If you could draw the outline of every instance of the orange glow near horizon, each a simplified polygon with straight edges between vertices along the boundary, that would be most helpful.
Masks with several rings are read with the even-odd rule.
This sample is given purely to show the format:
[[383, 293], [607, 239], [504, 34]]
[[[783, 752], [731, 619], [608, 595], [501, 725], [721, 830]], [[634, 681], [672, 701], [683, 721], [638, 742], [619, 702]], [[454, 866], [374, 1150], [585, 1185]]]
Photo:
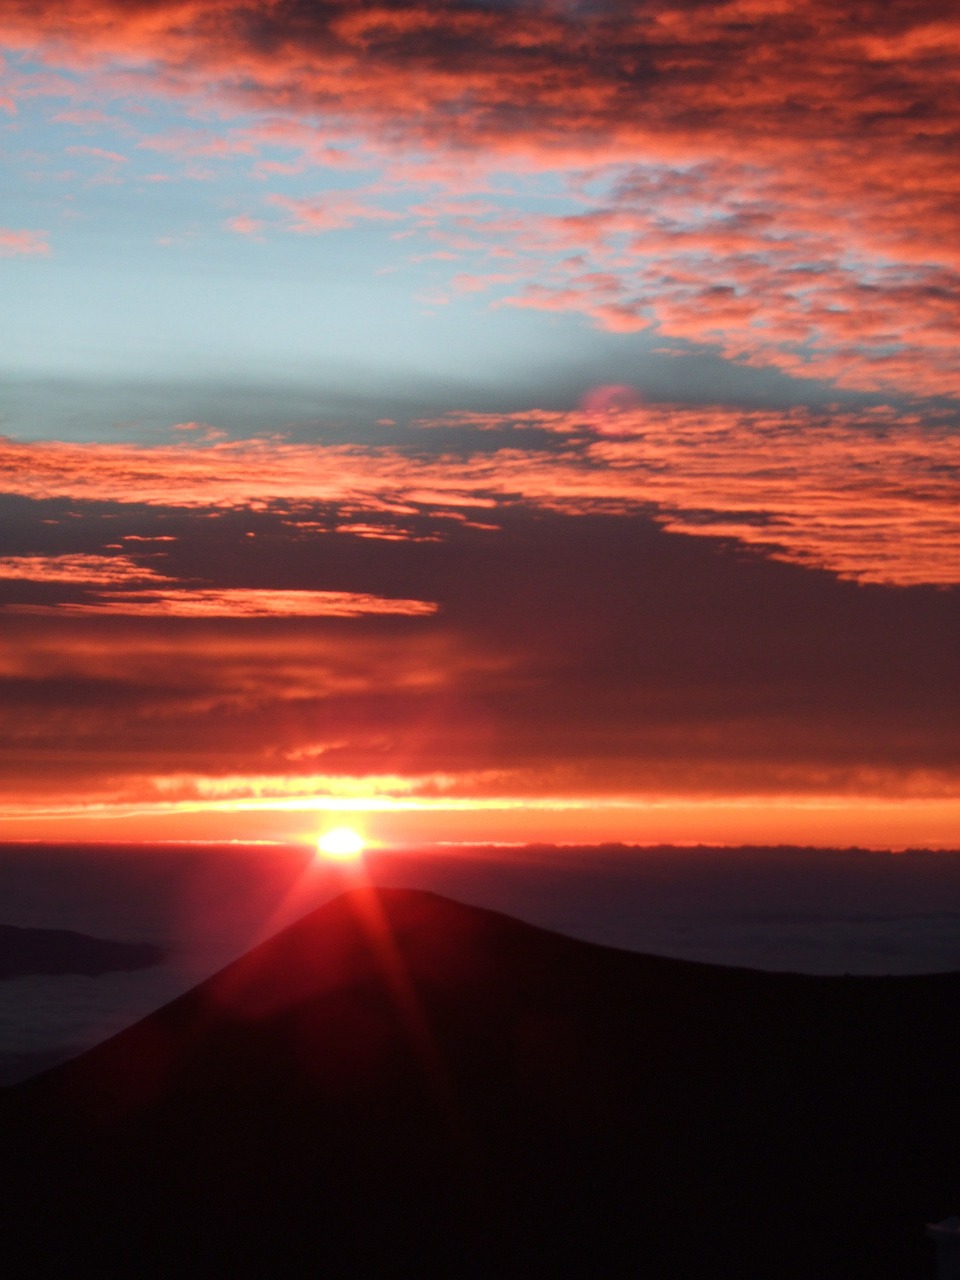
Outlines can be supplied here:
[[[182, 805], [75, 807], [0, 815], [0, 841], [133, 842], [191, 841], [308, 843], [317, 850], [317, 862], [330, 855], [320, 852], [317, 837], [305, 828], [305, 819], [318, 813], [362, 815], [366, 847], [410, 847], [437, 844], [531, 843], [592, 845], [610, 842], [639, 845], [791, 845], [833, 847], [960, 849], [960, 799], [887, 799], [827, 796], [819, 797], [665, 798], [616, 802], [523, 800], [405, 801], [316, 799], [310, 808], [266, 802], [255, 805]], [[340, 857], [343, 866], [351, 865], [351, 859]]]

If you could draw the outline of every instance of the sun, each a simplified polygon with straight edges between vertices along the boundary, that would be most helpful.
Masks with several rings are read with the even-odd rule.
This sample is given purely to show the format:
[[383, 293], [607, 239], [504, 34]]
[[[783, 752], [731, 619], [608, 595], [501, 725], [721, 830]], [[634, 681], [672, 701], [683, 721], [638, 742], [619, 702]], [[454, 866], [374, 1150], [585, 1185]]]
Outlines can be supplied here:
[[358, 832], [350, 827], [341, 826], [331, 829], [318, 838], [317, 843], [318, 854], [332, 860], [345, 861], [355, 861], [364, 853], [365, 842]]

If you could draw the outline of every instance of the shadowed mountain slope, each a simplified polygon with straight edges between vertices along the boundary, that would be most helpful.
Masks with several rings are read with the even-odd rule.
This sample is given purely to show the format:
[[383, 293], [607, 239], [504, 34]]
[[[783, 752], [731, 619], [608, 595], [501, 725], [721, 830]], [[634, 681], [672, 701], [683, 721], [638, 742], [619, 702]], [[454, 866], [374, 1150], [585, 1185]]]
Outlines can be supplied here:
[[30, 1276], [231, 1277], [642, 1277], [682, 1280], [699, 1274], [740, 1278], [896, 1280], [933, 1273], [922, 1224], [956, 1211], [960, 1191], [960, 975], [896, 978], [816, 978], [728, 969], [621, 952], [573, 940], [420, 891], [356, 889], [303, 919], [183, 997], [91, 1052], [3, 1094], [5, 1240], [28, 1251]]

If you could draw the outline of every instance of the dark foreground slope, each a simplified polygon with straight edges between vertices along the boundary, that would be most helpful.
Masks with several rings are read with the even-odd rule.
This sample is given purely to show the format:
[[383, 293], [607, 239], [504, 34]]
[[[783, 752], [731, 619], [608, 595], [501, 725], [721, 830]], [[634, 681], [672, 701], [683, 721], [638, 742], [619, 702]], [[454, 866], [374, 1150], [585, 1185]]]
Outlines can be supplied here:
[[572, 940], [420, 891], [357, 890], [318, 910], [178, 1001], [80, 1059], [6, 1092], [3, 1099], [5, 1247], [27, 1258], [17, 1275], [168, 1277], [588, 1277], [901, 1280], [933, 1274], [922, 1223], [956, 1211], [960, 1200], [960, 975], [914, 978], [812, 978], [725, 969], [619, 952]]

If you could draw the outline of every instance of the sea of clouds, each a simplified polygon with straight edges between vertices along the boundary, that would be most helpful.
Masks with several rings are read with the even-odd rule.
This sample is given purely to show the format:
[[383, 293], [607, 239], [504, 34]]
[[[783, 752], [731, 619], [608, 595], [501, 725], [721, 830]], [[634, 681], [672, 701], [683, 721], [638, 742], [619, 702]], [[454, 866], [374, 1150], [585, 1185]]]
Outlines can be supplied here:
[[164, 963], [137, 971], [99, 974], [27, 975], [0, 981], [0, 1083], [11, 1083], [98, 1042], [207, 977], [260, 940], [365, 876], [379, 884], [430, 889], [590, 941], [704, 962], [816, 974], [903, 974], [960, 970], [960, 852], [879, 853], [862, 850], [483, 846], [370, 851], [360, 866], [338, 866], [316, 859], [310, 846], [225, 845], [105, 846], [10, 845], [0, 848], [0, 923], [33, 928], [71, 929], [91, 936], [158, 945], [167, 953]]

